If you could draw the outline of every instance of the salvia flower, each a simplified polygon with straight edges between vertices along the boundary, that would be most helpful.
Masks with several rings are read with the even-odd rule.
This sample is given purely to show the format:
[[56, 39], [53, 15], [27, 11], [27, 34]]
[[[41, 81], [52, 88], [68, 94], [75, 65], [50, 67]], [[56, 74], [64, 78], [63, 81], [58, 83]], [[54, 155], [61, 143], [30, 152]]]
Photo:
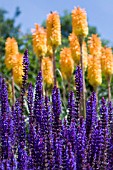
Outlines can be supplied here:
[[31, 83], [30, 82], [28, 89], [28, 94], [27, 99], [29, 111], [31, 116], [32, 116], [33, 112], [33, 88]]
[[79, 96], [79, 100], [80, 99], [83, 86], [81, 85], [83, 84], [82, 79], [82, 70], [80, 66], [77, 66], [76, 69], [75, 74], [75, 78], [76, 92], [78, 98]]
[[70, 78], [70, 74], [71, 76], [74, 70], [74, 63], [71, 55], [71, 51], [70, 48], [65, 48], [67, 47], [63, 48], [61, 52], [60, 53], [60, 66], [62, 75], [64, 79], [69, 80]]
[[12, 69], [14, 64], [16, 60], [16, 56], [18, 53], [18, 45], [15, 39], [16, 38], [12, 38], [8, 37], [5, 44], [5, 62], [6, 66], [8, 69]]
[[33, 39], [32, 37], [33, 41], [32, 39], [33, 43], [33, 49], [38, 58], [45, 56], [45, 55], [47, 51], [47, 44], [46, 46], [47, 42], [46, 35], [46, 30], [42, 27], [37, 24], [35, 24], [35, 30], [34, 30], [32, 35]]
[[102, 52], [101, 61], [102, 71], [106, 77], [111, 76], [113, 73], [113, 58], [112, 49], [110, 48], [104, 47], [102, 48]]
[[85, 10], [80, 8], [81, 7], [76, 8], [76, 6], [72, 12], [72, 30], [75, 35], [78, 36], [86, 37], [88, 33], [88, 26], [87, 19], [87, 15]]
[[43, 90], [42, 83], [42, 75], [41, 70], [38, 74], [36, 83], [35, 92], [34, 107], [34, 115], [36, 119], [37, 125], [37, 126], [41, 124], [41, 119], [43, 107], [43, 99], [42, 88]]
[[85, 127], [85, 123], [82, 117], [80, 119], [80, 126], [78, 127], [77, 142], [77, 151], [76, 164], [77, 170], [84, 170], [84, 169], [86, 165], [86, 159], [87, 161], [86, 156], [85, 149], [86, 143], [86, 139], [85, 132], [86, 134]]
[[17, 168], [21, 170], [27, 170], [28, 156], [25, 150], [25, 146], [24, 143], [21, 142], [19, 145], [18, 150], [18, 156], [17, 160], [18, 160]]
[[10, 111], [8, 100], [8, 98], [7, 87], [5, 83], [5, 81], [3, 78], [2, 82], [2, 86], [1, 91], [2, 89], [1, 100], [1, 112], [2, 110], [1, 115], [1, 123], [0, 121], [1, 125], [1, 140], [2, 148], [1, 146], [2, 152], [2, 159], [7, 159], [8, 157], [8, 146], [9, 130], [9, 123], [8, 125], [9, 121], [8, 123], [9, 119], [8, 121], [9, 117]]
[[45, 57], [44, 59], [43, 57], [42, 64], [42, 70], [43, 80], [46, 85], [49, 86], [53, 84], [53, 70], [52, 59], [49, 57]]
[[100, 160], [100, 169], [106, 169], [107, 167], [107, 157], [108, 141], [108, 109], [106, 105], [106, 99], [105, 101], [104, 96], [101, 101], [100, 115], [101, 135], [101, 145], [99, 158]]
[[96, 96], [95, 92], [94, 91], [87, 102], [86, 108], [87, 106], [86, 111], [87, 109], [86, 114], [86, 134], [88, 138], [90, 136], [88, 135], [92, 132], [91, 131], [96, 124], [97, 117], [96, 108]]
[[47, 44], [53, 47], [56, 47], [60, 45], [61, 43], [61, 31], [60, 18], [57, 12], [52, 12], [48, 15], [46, 23], [47, 29]]
[[78, 116], [76, 115], [75, 104], [75, 98], [74, 93], [72, 90], [69, 94], [68, 103], [68, 109], [69, 111], [67, 119], [68, 121], [69, 126], [71, 122], [71, 120], [75, 120], [76, 124], [77, 122], [77, 120]]
[[52, 92], [52, 103], [53, 117], [53, 132], [56, 133], [56, 132], [59, 133], [61, 129], [60, 130], [61, 126], [61, 122], [60, 118], [61, 110], [61, 102], [60, 91], [55, 85]]
[[72, 146], [71, 143], [68, 143], [67, 146], [67, 158], [68, 156], [67, 161], [68, 162], [67, 164], [68, 166], [66, 167], [70, 170], [76, 170], [76, 163], [74, 154], [72, 150]]

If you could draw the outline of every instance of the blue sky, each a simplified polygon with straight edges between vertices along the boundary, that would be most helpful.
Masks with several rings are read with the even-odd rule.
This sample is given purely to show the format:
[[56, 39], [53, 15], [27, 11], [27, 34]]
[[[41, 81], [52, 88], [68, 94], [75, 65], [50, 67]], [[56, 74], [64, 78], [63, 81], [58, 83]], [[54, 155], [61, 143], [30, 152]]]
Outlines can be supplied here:
[[22, 31], [30, 31], [32, 27], [33, 29], [34, 27], [34, 23], [39, 23], [40, 25], [45, 18], [46, 20], [47, 14], [51, 11], [56, 11], [60, 14], [62, 15], [64, 10], [67, 9], [70, 13], [74, 7], [75, 6], [79, 6], [86, 9], [88, 17], [89, 24], [98, 28], [98, 32], [102, 35], [102, 38], [110, 40], [111, 44], [113, 44], [113, 0], [67, 0], [0, 0], [0, 8], [3, 8], [9, 11], [9, 13], [7, 16], [13, 17], [14, 13], [16, 7], [19, 6], [21, 11], [21, 14], [17, 20], [17, 23], [21, 23], [22, 25]]

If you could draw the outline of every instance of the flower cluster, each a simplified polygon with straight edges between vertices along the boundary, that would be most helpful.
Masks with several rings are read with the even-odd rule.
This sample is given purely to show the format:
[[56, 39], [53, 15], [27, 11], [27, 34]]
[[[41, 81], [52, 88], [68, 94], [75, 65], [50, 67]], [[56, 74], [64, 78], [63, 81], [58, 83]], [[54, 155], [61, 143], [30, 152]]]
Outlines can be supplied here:
[[77, 36], [81, 36], [86, 37], [88, 33], [88, 26], [87, 19], [87, 15], [85, 10], [80, 8], [81, 7], [76, 8], [76, 6], [72, 12], [72, 23], [73, 33]]
[[53, 47], [56, 47], [60, 45], [61, 43], [61, 31], [60, 18], [57, 12], [52, 12], [48, 15], [46, 23], [47, 29], [47, 44]]
[[53, 70], [52, 59], [49, 57], [44, 57], [42, 61], [42, 72], [44, 83], [49, 86], [53, 84]]
[[46, 41], [47, 43], [46, 34], [46, 30], [42, 27], [37, 24], [35, 24], [35, 30], [33, 32], [33, 36], [32, 34], [33, 40], [33, 49], [38, 58], [41, 57], [45, 56], [47, 49], [46, 43], [47, 45]]
[[15, 63], [13, 67], [13, 72], [14, 82], [17, 84], [21, 85], [22, 83], [23, 69], [23, 64], [22, 66], [23, 60], [23, 54], [17, 54]]
[[61, 71], [63, 78], [69, 80], [74, 70], [74, 63], [71, 55], [71, 51], [70, 48], [65, 48], [67, 47], [63, 48], [61, 52], [60, 53], [60, 65]]
[[113, 58], [112, 49], [110, 48], [105, 47], [103, 48], [102, 49], [102, 55], [101, 59], [102, 71], [106, 77], [109, 76], [111, 76], [113, 73]]
[[16, 59], [16, 55], [18, 54], [18, 45], [15, 39], [13, 38], [8, 37], [6, 41], [6, 42], [5, 46], [6, 44], [5, 49], [6, 53], [5, 54], [6, 58], [5, 56], [5, 62], [6, 66], [8, 69], [12, 69]]

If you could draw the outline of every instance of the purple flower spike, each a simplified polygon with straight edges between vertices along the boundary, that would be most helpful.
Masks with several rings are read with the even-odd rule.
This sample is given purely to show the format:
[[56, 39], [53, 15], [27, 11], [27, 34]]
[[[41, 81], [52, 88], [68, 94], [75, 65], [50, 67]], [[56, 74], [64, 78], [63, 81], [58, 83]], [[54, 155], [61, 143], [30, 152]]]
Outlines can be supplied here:
[[60, 118], [61, 110], [61, 102], [60, 91], [55, 85], [52, 91], [52, 103], [53, 117], [53, 130], [55, 134], [57, 131], [57, 135], [60, 131], [61, 129], [61, 122]]
[[23, 57], [23, 69], [24, 73], [23, 78], [23, 87], [27, 85], [26, 84], [28, 77], [29, 64], [28, 51], [29, 50], [26, 50]]
[[33, 88], [31, 83], [30, 82], [28, 89], [28, 97], [27, 98], [29, 111], [31, 113], [33, 113]]
[[75, 106], [76, 112], [77, 113], [75, 114], [80, 115], [80, 106], [81, 100], [80, 102], [81, 96], [81, 95], [83, 87], [82, 74], [82, 68], [81, 70], [80, 66], [77, 66], [75, 73], [75, 78], [76, 92], [76, 103], [75, 101], [76, 107]]
[[86, 109], [86, 132], [87, 138], [88, 138], [91, 131], [94, 127], [96, 124], [97, 119], [96, 104], [96, 95], [94, 91], [87, 102]]
[[108, 121], [109, 131], [113, 131], [113, 106], [111, 102], [109, 102], [108, 105]]
[[67, 146], [67, 159], [68, 163], [67, 164], [67, 168], [70, 170], [76, 170], [76, 163], [74, 154], [72, 150], [72, 146], [71, 143], [68, 143]]
[[35, 115], [37, 125], [35, 126], [37, 126], [37, 130], [38, 130], [38, 126], [41, 126], [41, 119], [43, 112], [43, 92], [42, 79], [42, 75], [41, 70], [38, 74], [36, 83], [35, 92], [34, 108], [34, 117]]
[[77, 153], [76, 162], [77, 170], [84, 170], [84, 169], [86, 165], [87, 160], [86, 159], [86, 152], [85, 154], [86, 148], [86, 137], [85, 124], [84, 120], [81, 116], [80, 119], [80, 127], [78, 127], [77, 142]]
[[100, 160], [100, 169], [106, 169], [107, 167], [107, 156], [108, 140], [108, 109], [106, 105], [106, 102], [104, 98], [102, 98], [100, 111], [100, 115], [101, 131], [101, 145], [99, 158]]
[[17, 162], [18, 160], [17, 169], [22, 170], [27, 170], [28, 158], [28, 156], [25, 150], [25, 146], [24, 143], [21, 142], [19, 145], [18, 150], [18, 157]]
[[2, 151], [2, 159], [7, 159], [8, 157], [8, 143], [9, 127], [9, 116], [10, 112], [8, 100], [7, 88], [5, 82], [3, 78], [2, 83], [2, 87], [1, 102], [1, 112], [2, 110], [1, 117], [1, 123], [0, 121], [1, 125], [1, 141], [2, 147], [1, 145]]
[[83, 86], [82, 77], [82, 70], [80, 66], [77, 66], [76, 69], [75, 74], [75, 78], [76, 92], [77, 96], [80, 101], [80, 99]]
[[26, 89], [26, 86], [28, 78], [29, 62], [28, 55], [28, 50], [26, 50], [23, 57], [23, 70], [24, 74], [22, 78], [23, 78], [22, 81], [21, 95], [21, 99], [20, 100], [22, 112], [23, 112], [24, 108], [24, 97]]
[[67, 119], [68, 121], [69, 126], [71, 122], [72, 119], [75, 123], [77, 127], [78, 121], [78, 114], [76, 112], [75, 105], [75, 101], [74, 92], [72, 91], [69, 93], [68, 106], [69, 111]]

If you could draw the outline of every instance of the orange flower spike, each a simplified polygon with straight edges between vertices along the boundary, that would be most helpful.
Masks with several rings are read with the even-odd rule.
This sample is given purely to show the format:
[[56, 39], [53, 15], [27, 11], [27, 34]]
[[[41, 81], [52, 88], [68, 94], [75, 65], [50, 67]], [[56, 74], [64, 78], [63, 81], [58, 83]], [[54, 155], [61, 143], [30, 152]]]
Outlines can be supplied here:
[[88, 55], [88, 75], [89, 83], [95, 88], [96, 88], [102, 83], [101, 68], [101, 63], [100, 58], [98, 58], [94, 56], [90, 55], [89, 57]]
[[53, 84], [53, 67], [51, 58], [48, 57], [44, 57], [42, 60], [42, 72], [44, 83], [49, 86]]
[[48, 45], [47, 46], [47, 56], [52, 57], [53, 55], [53, 51], [52, 46]]
[[101, 47], [102, 49], [101, 45], [101, 41], [99, 37], [98, 38], [97, 34], [92, 34], [92, 37], [89, 38], [89, 43], [88, 41], [89, 45], [89, 50], [90, 54], [97, 57], [101, 57]]
[[45, 55], [47, 51], [47, 44], [46, 46], [47, 42], [46, 35], [46, 30], [42, 27], [37, 24], [35, 24], [35, 30], [33, 32], [32, 37], [33, 45], [33, 49], [38, 58], [41, 57], [45, 56]]
[[110, 48], [104, 47], [103, 49], [102, 47], [102, 52], [101, 63], [102, 71], [105, 75], [107, 77], [111, 76], [113, 73], [113, 58], [112, 49]]
[[[78, 39], [76, 35], [72, 33], [71, 35], [70, 33], [69, 39], [70, 43], [70, 47], [72, 56], [73, 59], [75, 64], [78, 65], [80, 62], [80, 47]], [[86, 44], [87, 43], [83, 42], [83, 56], [84, 70], [86, 70], [87, 66], [87, 49]]]
[[76, 6], [72, 12], [72, 30], [75, 35], [78, 36], [86, 37], [88, 34], [88, 26], [87, 19], [87, 15], [85, 10], [80, 8], [81, 7], [76, 8]]
[[78, 65], [80, 61], [80, 47], [79, 42], [77, 36], [73, 33], [71, 34], [70, 34], [69, 38], [70, 46], [72, 57], [76, 65], [77, 64]]
[[22, 82], [22, 77], [24, 73], [23, 72], [23, 63], [22, 65], [23, 61], [23, 55], [21, 54], [19, 54], [15, 57], [17, 57], [15, 64], [13, 68], [13, 72], [14, 82], [20, 86], [21, 86]]
[[63, 48], [61, 52], [60, 53], [60, 66], [62, 75], [64, 79], [69, 80], [74, 70], [74, 62], [71, 55], [71, 51], [70, 48]]
[[56, 48], [58, 46], [61, 44], [61, 29], [60, 18], [57, 12], [52, 12], [48, 15], [46, 23], [47, 29], [47, 44], [51, 46]]
[[15, 39], [16, 38], [12, 38], [8, 37], [5, 44], [5, 62], [6, 66], [9, 70], [12, 69], [16, 59], [16, 55], [18, 54], [18, 45]]

